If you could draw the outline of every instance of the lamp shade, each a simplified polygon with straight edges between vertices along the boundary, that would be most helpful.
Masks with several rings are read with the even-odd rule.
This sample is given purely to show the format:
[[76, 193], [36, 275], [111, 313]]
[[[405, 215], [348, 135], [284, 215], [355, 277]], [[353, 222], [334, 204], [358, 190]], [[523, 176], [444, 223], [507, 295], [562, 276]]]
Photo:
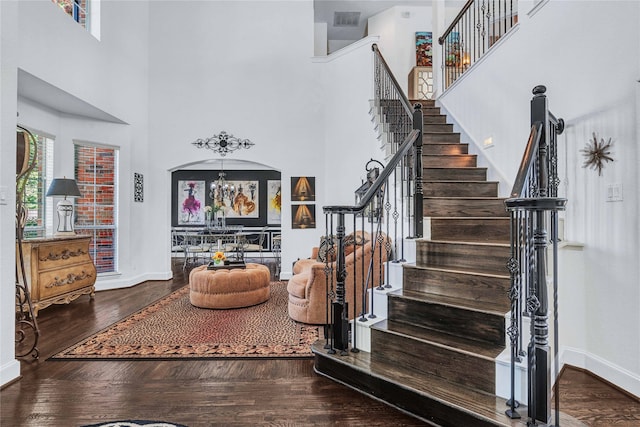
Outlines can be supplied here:
[[76, 182], [74, 179], [58, 178], [53, 179], [49, 188], [47, 192], [46, 196], [53, 196], [76, 197], [82, 197]]

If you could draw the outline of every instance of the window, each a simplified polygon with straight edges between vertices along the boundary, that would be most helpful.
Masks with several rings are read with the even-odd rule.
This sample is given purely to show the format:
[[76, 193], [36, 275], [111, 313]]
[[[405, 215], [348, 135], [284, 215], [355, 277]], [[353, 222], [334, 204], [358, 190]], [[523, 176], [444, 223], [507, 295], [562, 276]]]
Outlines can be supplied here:
[[55, 3], [77, 22], [81, 25], [86, 29], [89, 30], [89, 7], [90, 3], [89, 0], [51, 0]]
[[76, 143], [74, 148], [75, 156], [75, 177], [82, 197], [76, 199], [75, 216], [75, 228], [77, 233], [92, 235], [91, 254], [97, 269], [98, 273], [113, 272], [117, 271], [117, 161], [118, 151], [112, 148]]
[[46, 192], [53, 176], [53, 155], [54, 151], [53, 146], [54, 140], [45, 136], [34, 134], [35, 140], [32, 144], [31, 150], [34, 150], [36, 154], [36, 166], [29, 175], [25, 188], [25, 206], [27, 210], [27, 217], [25, 225], [24, 234], [24, 238], [44, 237], [48, 234], [52, 234], [53, 224], [53, 205], [52, 200], [45, 197]]

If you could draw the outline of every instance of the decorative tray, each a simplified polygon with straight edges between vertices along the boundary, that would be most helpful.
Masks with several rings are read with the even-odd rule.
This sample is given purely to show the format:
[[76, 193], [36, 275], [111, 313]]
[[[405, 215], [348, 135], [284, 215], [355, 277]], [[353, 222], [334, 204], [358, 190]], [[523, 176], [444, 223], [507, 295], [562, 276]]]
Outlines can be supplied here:
[[207, 266], [208, 271], [209, 270], [226, 269], [231, 269], [246, 268], [246, 264], [243, 262], [231, 262], [227, 264], [220, 265], [216, 265], [212, 262], [209, 262]]

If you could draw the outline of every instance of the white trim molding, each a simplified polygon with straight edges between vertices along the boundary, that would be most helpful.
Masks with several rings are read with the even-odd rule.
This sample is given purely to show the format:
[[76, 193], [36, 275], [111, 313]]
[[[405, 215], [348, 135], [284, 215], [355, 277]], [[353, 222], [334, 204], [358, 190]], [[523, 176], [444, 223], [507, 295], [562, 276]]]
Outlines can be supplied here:
[[153, 280], [162, 281], [172, 279], [173, 275], [171, 271], [166, 271], [164, 272], [158, 272], [141, 274], [136, 276], [120, 279], [118, 274], [106, 276], [99, 276], [95, 286], [96, 291], [103, 291], [131, 287], [146, 281], [155, 281]]
[[3, 386], [15, 380], [20, 377], [20, 362], [15, 359], [1, 366], [0, 367], [0, 386]]
[[606, 360], [598, 356], [580, 349], [563, 346], [560, 359], [563, 365], [566, 364], [584, 369], [602, 378], [620, 388], [640, 398], [640, 375], [629, 371]]
[[334, 60], [360, 48], [364, 46], [368, 46], [369, 47], [373, 44], [379, 41], [380, 37], [378, 36], [368, 36], [348, 45], [326, 56], [316, 56], [311, 58], [313, 63], [325, 63], [330, 62]]

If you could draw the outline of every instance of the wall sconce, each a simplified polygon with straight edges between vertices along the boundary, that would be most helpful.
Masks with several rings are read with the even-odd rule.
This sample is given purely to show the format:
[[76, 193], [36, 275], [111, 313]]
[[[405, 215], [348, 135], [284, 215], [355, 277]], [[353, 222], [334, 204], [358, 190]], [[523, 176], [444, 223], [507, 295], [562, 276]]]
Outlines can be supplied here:
[[66, 198], [69, 197], [82, 197], [75, 179], [55, 178], [52, 181], [46, 195], [47, 197], [52, 196], [62, 196], [65, 198], [57, 203], [58, 225], [56, 233], [53, 234], [56, 236], [62, 236], [75, 235], [75, 231], [73, 229], [73, 203]]

